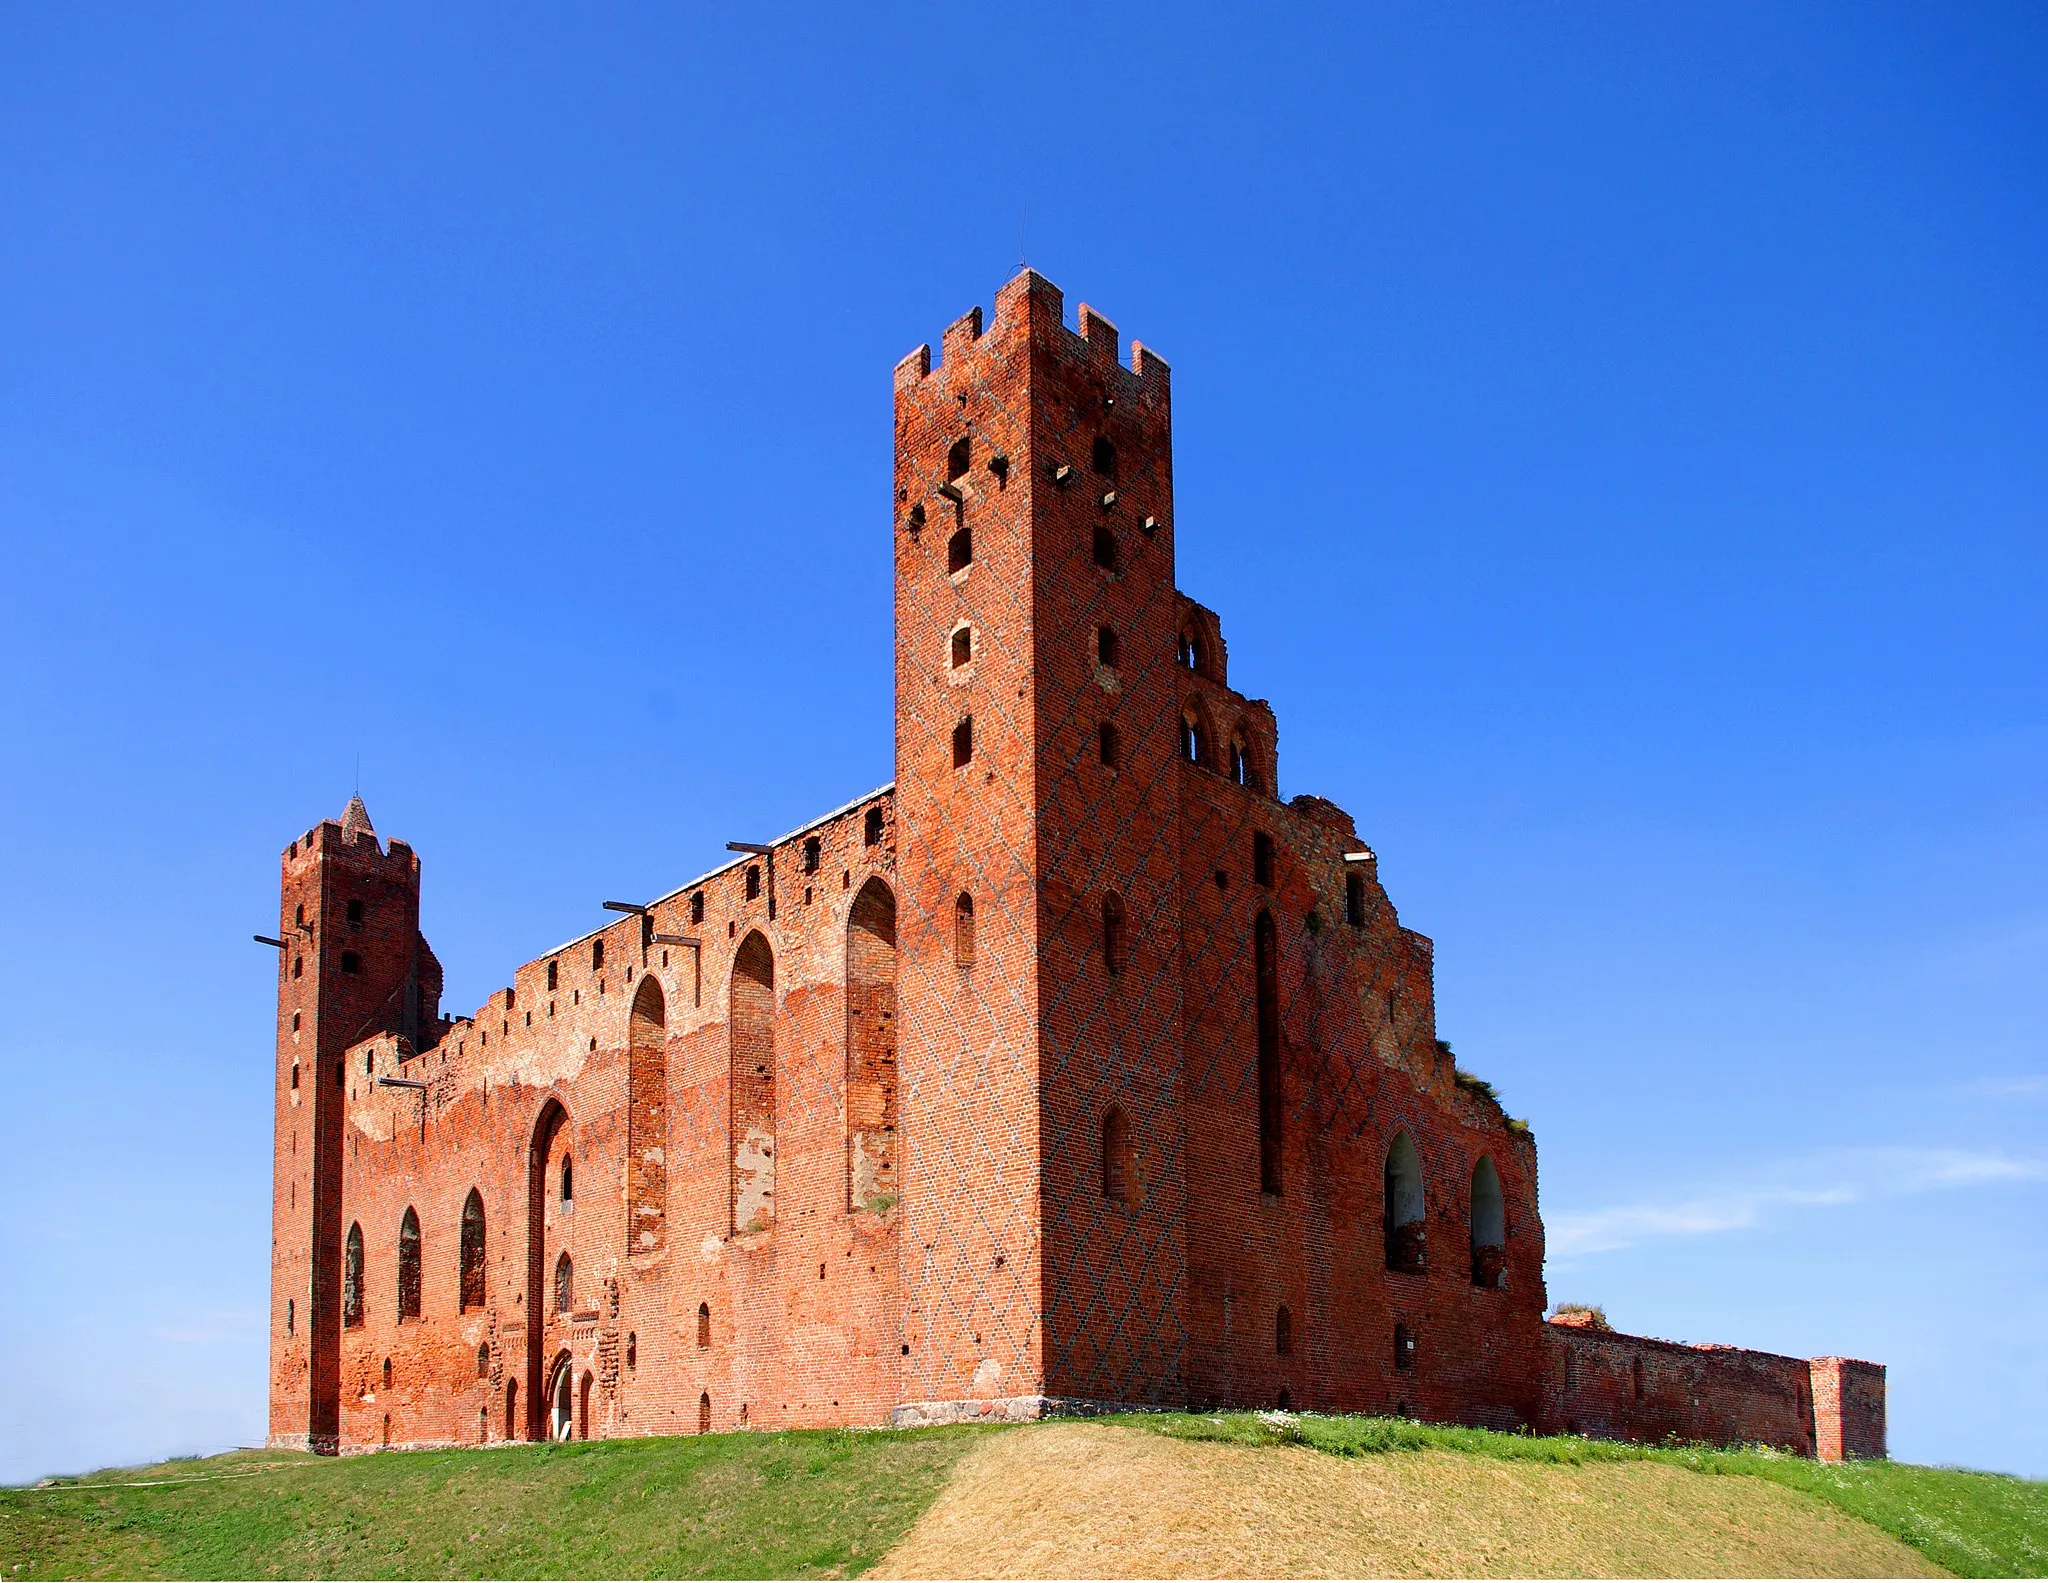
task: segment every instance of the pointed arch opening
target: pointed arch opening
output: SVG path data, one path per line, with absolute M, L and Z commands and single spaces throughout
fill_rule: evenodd
M 553 1365 L 547 1393 L 548 1403 L 546 1438 L 559 1442 L 572 1439 L 574 1427 L 573 1407 L 574 1369 L 570 1355 L 565 1351 L 558 1356 Z
M 956 898 L 954 906 L 954 944 L 956 964 L 963 967 L 974 964 L 976 949 L 975 904 L 972 895 L 963 891 Z
M 473 1187 L 466 1198 L 461 1216 L 458 1265 L 459 1311 L 465 1312 L 486 1306 L 487 1290 L 487 1230 L 485 1210 L 479 1190 Z
M 733 1233 L 767 1230 L 775 1220 L 776 1133 L 775 964 L 771 948 L 760 931 L 753 931 L 742 941 L 732 969 L 729 1020 L 730 1054 L 730 1214 Z
M 1506 1283 L 1506 1230 L 1505 1199 L 1497 1169 L 1489 1156 L 1482 1155 L 1474 1168 L 1471 1186 L 1470 1246 L 1472 1285 L 1486 1289 L 1502 1289 Z
M 574 1309 L 574 1266 L 572 1256 L 565 1250 L 558 1257 L 554 1268 L 553 1285 L 553 1310 L 559 1315 L 569 1315 Z
M 1275 1320 L 1275 1351 L 1278 1356 L 1287 1357 L 1292 1355 L 1294 1342 L 1291 1310 L 1285 1303 L 1277 1308 Z
M 1277 1195 L 1283 1192 L 1283 1141 L 1284 1095 L 1281 1062 L 1281 1022 L 1278 986 L 1277 933 L 1271 914 L 1261 909 L 1255 923 L 1255 978 L 1259 1163 L 1261 1192 Z
M 709 1301 L 701 1301 L 698 1307 L 696 1326 L 696 1344 L 701 1349 L 708 1349 L 712 1344 L 712 1319 Z
M 1124 906 L 1119 896 L 1112 892 L 1105 895 L 1102 902 L 1101 920 L 1102 952 L 1105 969 L 1110 976 L 1120 975 L 1125 965 L 1126 941 L 1126 918 Z
M 629 1253 L 656 1254 L 665 1246 L 666 1196 L 666 1026 L 665 997 L 659 981 L 651 974 L 643 978 L 633 1000 L 629 1024 L 627 1143 L 627 1236 Z
M 848 918 L 845 946 L 846 1004 L 846 1209 L 885 1213 L 898 1199 L 897 1133 L 898 1119 L 896 1006 L 897 956 L 897 908 L 892 890 L 879 877 L 868 879 L 856 896 Z
M 359 1223 L 352 1223 L 345 1239 L 342 1310 L 344 1328 L 359 1328 L 364 1322 L 363 1288 L 364 1284 L 364 1241 Z
M 414 1208 L 408 1205 L 401 1222 L 398 1240 L 397 1293 L 397 1317 L 400 1324 L 419 1319 L 421 1312 L 421 1240 L 419 1219 Z
M 1418 1153 L 1407 1130 L 1398 1131 L 1387 1152 L 1384 1170 L 1385 1267 L 1390 1271 L 1421 1274 L 1427 1267 L 1424 1184 Z
M 551 1245 L 549 1217 L 550 1195 L 561 1161 L 574 1145 L 569 1115 L 559 1099 L 551 1095 L 541 1106 L 530 1138 L 527 1174 L 526 1225 L 525 1355 L 521 1369 L 524 1389 L 507 1388 L 508 1438 L 544 1439 L 549 1396 L 543 1385 L 544 1347 L 551 1327 L 544 1319 L 550 1311 L 550 1274 L 559 1268 L 549 1260 L 567 1229 L 565 1215 L 557 1220 Z M 524 1402 L 524 1419 L 515 1427 L 514 1411 Z

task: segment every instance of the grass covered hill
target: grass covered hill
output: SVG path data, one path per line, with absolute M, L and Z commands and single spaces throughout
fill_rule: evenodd
M 254 1451 L 0 1491 L 0 1580 L 52 1577 L 430 1577 L 1420 1575 L 2040 1575 L 2048 1571 L 2048 1484 L 1881 1462 L 1832 1468 L 1767 1453 L 1621 1447 L 1573 1438 L 1520 1437 L 1390 1420 L 1271 1414 L 1158 1415 L 1002 1429 L 958 1428 L 895 1432 L 805 1431 L 323 1458 Z

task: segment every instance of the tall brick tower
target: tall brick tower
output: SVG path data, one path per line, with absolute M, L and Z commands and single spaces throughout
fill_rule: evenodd
M 1003 287 L 986 330 L 978 308 L 946 330 L 937 367 L 923 346 L 896 368 L 896 743 L 906 1190 L 906 1396 L 925 1402 L 1053 1397 L 1174 1400 L 1184 1376 L 1185 1201 L 1181 1089 L 1174 567 L 1169 375 L 1164 362 L 1134 343 L 1129 368 L 1120 363 L 1116 328 L 1082 305 L 1078 333 L 1065 328 L 1061 292 L 1028 269 Z
M 379 1032 L 397 1034 L 414 1044 L 438 1024 L 442 969 L 418 931 L 420 866 L 411 848 L 397 840 L 382 848 L 360 797 L 352 797 L 341 821 L 325 821 L 289 846 L 282 855 L 273 1204 L 270 1443 L 332 1451 L 339 1435 L 339 1355 L 345 1293 L 341 1204 L 345 1168 L 343 1122 L 350 1084 L 369 1080 L 343 1065 L 348 1046 Z

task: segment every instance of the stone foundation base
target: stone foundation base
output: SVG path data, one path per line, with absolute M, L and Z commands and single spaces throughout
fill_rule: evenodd
M 317 1435 L 306 1433 L 271 1434 L 266 1440 L 266 1449 L 312 1452 L 321 1455 L 336 1455 L 339 1448 L 337 1437 L 329 1435 Z
M 1154 1410 L 1139 1405 L 1089 1399 L 1030 1395 L 991 1399 L 968 1399 L 898 1404 L 890 1413 L 891 1428 L 913 1428 L 965 1423 L 1026 1423 L 1044 1419 Z

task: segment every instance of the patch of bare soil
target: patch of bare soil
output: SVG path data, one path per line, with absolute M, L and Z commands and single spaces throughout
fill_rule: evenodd
M 1060 1422 L 994 1436 L 963 1458 L 938 1500 L 867 1576 L 881 1578 L 1524 1577 L 1940 1577 L 1922 1554 L 1810 1497 L 1755 1478 L 1704 1475 L 1648 1462 L 1561 1467 L 1427 1451 L 1342 1459 L 1300 1448 L 1261 1448 L 1179 1441 L 1147 1432 L 1098 1424 Z

